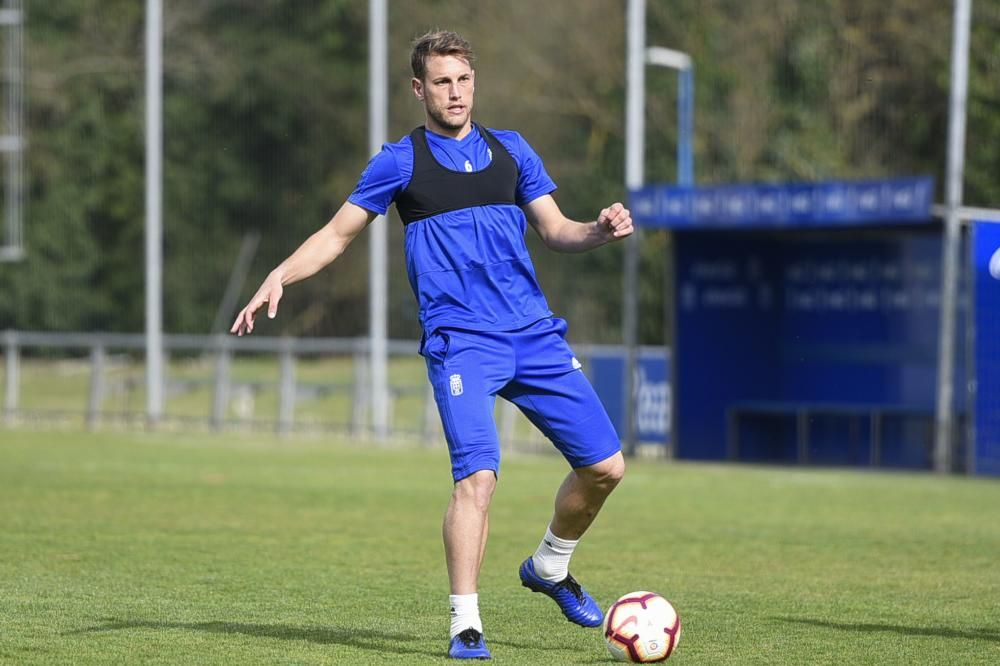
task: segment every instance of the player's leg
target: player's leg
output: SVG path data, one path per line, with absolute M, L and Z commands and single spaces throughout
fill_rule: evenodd
M 457 658 L 489 658 L 478 608 L 478 580 L 488 535 L 488 511 L 496 484 L 499 461 L 499 441 L 493 416 L 496 392 L 509 375 L 509 353 L 476 336 L 439 332 L 426 343 L 423 350 L 450 453 L 455 484 L 445 515 L 442 529 L 450 584 L 451 637 L 449 656 Z
M 568 572 L 568 565 L 578 540 L 592 523 L 608 496 L 624 475 L 624 464 L 617 435 L 604 408 L 564 339 L 565 323 L 557 319 L 545 320 L 516 338 L 514 343 L 517 350 L 517 377 L 500 393 L 521 408 L 526 415 L 560 450 L 572 468 L 557 493 L 553 518 L 535 554 L 522 564 L 520 574 L 523 584 L 534 591 L 543 592 L 555 600 L 569 620 L 584 626 L 598 626 L 603 618 L 600 608 Z
M 444 519 L 443 534 L 451 591 L 453 595 L 475 594 L 488 535 L 488 510 L 496 484 L 496 476 L 492 470 L 482 470 L 456 482 Z
M 496 476 L 492 470 L 482 470 L 456 482 L 443 522 L 443 535 L 450 586 L 449 604 L 451 622 L 449 656 L 456 658 L 488 658 L 490 654 L 483 638 L 483 627 L 479 611 L 477 586 L 488 533 L 488 509 L 496 483 Z
M 620 451 L 605 459 L 591 465 L 574 469 L 569 472 L 556 495 L 554 512 L 550 527 L 552 533 L 560 539 L 577 540 L 585 533 L 602 507 L 606 499 L 623 478 L 625 467 L 624 459 Z
M 619 452 L 606 459 L 595 464 L 571 470 L 556 495 L 553 517 L 532 558 L 532 565 L 535 575 L 548 582 L 557 583 L 569 578 L 569 563 L 579 541 L 600 510 L 608 496 L 621 480 L 625 468 L 623 455 Z
M 553 441 L 573 467 L 557 491 L 552 519 L 534 554 L 522 563 L 519 573 L 523 585 L 536 592 L 544 593 L 556 602 L 567 619 L 582 626 L 599 627 L 603 619 L 601 608 L 569 571 L 570 560 L 582 536 L 593 522 L 610 493 L 618 484 L 624 474 L 624 464 L 617 436 L 599 402 L 588 411 L 566 410 L 578 417 L 575 426 L 580 435 L 576 440 L 565 440 L 565 429 L 559 426 L 553 427 L 553 414 L 560 414 L 556 403 L 571 404 L 575 399 L 561 400 L 550 393 L 541 402 L 550 404 L 540 408 L 538 398 L 521 397 L 515 402 L 529 406 L 522 409 Z M 593 389 L 582 375 L 569 381 L 574 390 L 584 394 Z
M 488 514 L 489 506 L 496 483 L 496 476 L 492 470 L 482 470 L 456 482 L 445 516 L 443 527 L 443 535 L 450 586 L 449 602 L 451 618 L 449 656 L 460 658 L 486 658 L 490 656 L 483 637 L 483 628 L 478 605 L 478 580 L 485 551 L 485 546 L 488 535 Z

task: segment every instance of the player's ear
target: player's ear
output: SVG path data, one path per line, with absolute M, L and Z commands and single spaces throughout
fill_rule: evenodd
M 418 100 L 423 101 L 424 97 L 423 87 L 422 82 L 417 78 L 415 77 L 411 79 L 411 84 L 413 92 L 415 96 Z

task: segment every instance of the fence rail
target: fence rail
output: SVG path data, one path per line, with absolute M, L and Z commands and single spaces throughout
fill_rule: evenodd
M 256 336 L 239 338 L 223 335 L 168 335 L 163 338 L 166 356 L 198 364 L 197 373 L 170 371 L 164 386 L 168 405 L 159 424 L 164 427 L 197 427 L 215 430 L 274 430 L 283 434 L 299 431 L 343 431 L 358 437 L 371 436 L 368 366 L 368 338 L 300 338 Z M 9 427 L 32 421 L 77 420 L 93 430 L 106 424 L 146 425 L 144 401 L 138 398 L 145 388 L 142 353 L 145 349 L 145 338 L 142 334 L 29 332 L 9 330 L 0 334 L 4 361 L 3 423 Z M 391 364 L 408 364 L 409 377 L 390 381 L 390 435 L 405 436 L 431 443 L 444 441 L 432 390 L 417 362 L 417 342 L 409 340 L 388 341 Z M 21 396 L 27 384 L 36 393 L 71 389 L 55 386 L 60 380 L 56 373 L 25 379 L 27 363 L 72 357 L 76 370 L 86 372 L 86 382 L 57 408 L 26 405 Z M 497 423 L 503 447 L 525 450 L 549 449 L 548 444 L 510 402 L 498 401 Z M 303 418 L 300 413 L 309 402 L 334 399 L 348 403 L 346 418 Z M 349 363 L 350 371 L 340 368 L 341 378 L 306 379 L 301 372 L 314 359 L 339 359 Z M 242 356 L 275 357 L 277 369 L 258 370 L 251 378 L 234 371 L 235 359 Z M 622 347 L 606 345 L 575 345 L 575 351 L 587 369 L 591 355 L 624 353 Z M 272 416 L 263 416 L 254 408 L 255 398 L 273 393 L 277 403 Z M 194 412 L 171 409 L 171 400 L 186 396 L 194 403 Z M 118 408 L 108 405 L 115 397 L 121 402 Z M 398 408 L 405 400 L 410 409 Z

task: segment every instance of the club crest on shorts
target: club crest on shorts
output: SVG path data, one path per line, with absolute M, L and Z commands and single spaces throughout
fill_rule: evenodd
M 450 391 L 452 396 L 458 396 L 462 395 L 464 390 L 463 387 L 462 379 L 460 374 L 452 374 L 449 379 L 450 383 Z

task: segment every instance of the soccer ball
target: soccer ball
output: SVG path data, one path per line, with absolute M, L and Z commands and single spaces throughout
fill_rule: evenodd
M 610 607 L 605 615 L 603 627 L 607 647 L 616 660 L 637 663 L 647 663 L 664 661 L 669 657 L 679 642 L 681 625 L 679 616 L 671 604 L 663 597 L 655 593 L 644 591 L 637 591 L 622 596 Z

